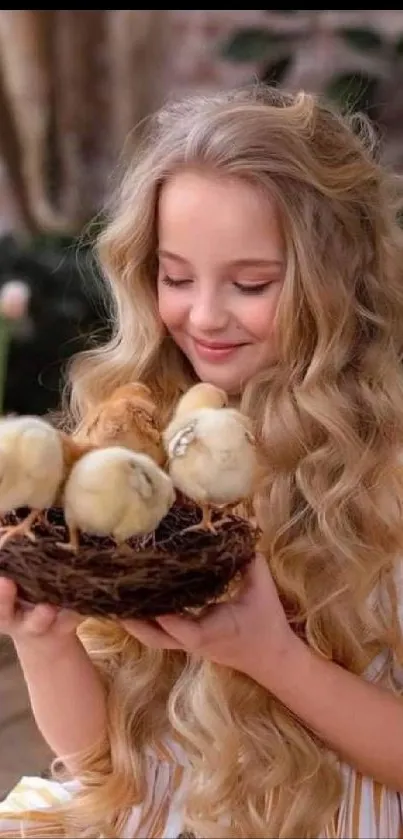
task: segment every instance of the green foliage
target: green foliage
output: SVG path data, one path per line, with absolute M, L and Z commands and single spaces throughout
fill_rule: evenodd
M 382 49 L 384 45 L 384 41 L 378 32 L 372 28 L 368 27 L 341 27 L 336 30 L 336 34 L 352 48 L 366 52 L 378 51 Z
M 261 79 L 265 84 L 276 85 L 280 84 L 283 79 L 286 75 L 292 63 L 292 55 L 284 55 L 273 61 L 266 64 L 262 74 Z
M 278 49 L 281 42 L 277 35 L 270 33 L 270 31 L 264 28 L 251 26 L 243 28 L 233 34 L 222 46 L 222 56 L 234 62 L 263 61 L 272 55 L 274 49 Z M 284 47 L 288 46 L 288 39 L 283 39 Z
M 326 96 L 343 108 L 346 108 L 349 112 L 354 111 L 364 112 L 373 117 L 375 116 L 377 93 L 379 80 L 376 76 L 363 72 L 345 72 L 334 76 L 331 81 L 326 87 Z
M 367 63 L 360 69 L 356 70 L 356 62 L 349 66 L 347 58 L 345 71 L 337 73 L 324 88 L 323 94 L 339 105 L 366 112 L 373 118 L 378 117 L 378 108 L 383 97 L 380 91 L 381 85 L 388 76 L 392 83 L 396 72 L 402 72 L 403 64 L 403 34 L 398 33 L 394 39 L 386 38 L 372 26 L 347 26 L 343 24 L 335 29 L 334 33 L 340 44 L 348 47 L 359 56 L 378 59 L 374 69 L 369 72 Z M 317 26 L 317 16 L 321 10 L 307 12 L 283 9 L 270 11 L 284 16 L 284 28 L 276 26 L 276 31 L 271 31 L 270 24 L 239 29 L 230 36 L 221 47 L 222 55 L 229 60 L 239 62 L 253 62 L 259 64 L 259 78 L 265 82 L 278 85 L 285 84 L 297 50 L 303 49 Z M 305 16 L 300 33 L 294 29 L 290 33 L 286 19 L 290 16 Z
M 0 288 L 10 280 L 21 279 L 30 286 L 31 295 L 27 321 L 12 331 L 9 348 L 4 406 L 6 412 L 43 414 L 59 407 L 64 366 L 73 354 L 92 345 L 97 340 L 108 336 L 110 329 L 105 303 L 103 286 L 94 261 L 90 244 L 82 244 L 68 238 L 40 237 L 24 244 L 8 236 L 0 239 Z

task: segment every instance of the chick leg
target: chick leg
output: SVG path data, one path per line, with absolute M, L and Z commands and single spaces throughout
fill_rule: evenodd
M 57 542 L 57 547 L 70 552 L 77 552 L 79 549 L 79 530 L 76 525 L 69 524 L 68 531 L 69 538 L 67 542 Z
M 222 516 L 217 522 L 217 529 L 224 524 L 231 522 L 232 516 L 237 514 L 237 509 L 240 504 L 240 500 L 235 502 L 220 506 L 220 512 Z
M 128 556 L 128 557 L 132 555 L 132 550 L 129 545 L 127 541 L 121 541 L 115 540 L 116 547 L 119 552 L 124 555 Z
M 184 533 L 189 532 L 204 531 L 208 531 L 216 535 L 217 530 L 211 519 L 212 519 L 213 508 L 207 504 L 200 504 L 202 512 L 202 518 L 200 522 L 194 525 L 185 528 Z
M 31 540 L 29 541 L 36 542 L 36 537 L 31 528 L 36 519 L 38 519 L 42 514 L 42 510 L 32 510 L 25 519 L 16 525 L 7 525 L 0 527 L 0 533 L 4 533 L 0 540 L 0 551 L 9 540 L 18 537 L 26 537 Z

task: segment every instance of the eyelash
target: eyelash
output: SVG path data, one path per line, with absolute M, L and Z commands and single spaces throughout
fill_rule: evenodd
M 272 283 L 268 282 L 263 284 L 251 285 L 243 286 L 234 282 L 235 287 L 242 293 L 246 295 L 258 295 L 263 293 Z M 166 285 L 172 288 L 180 287 L 188 283 L 192 282 L 192 280 L 176 280 L 166 275 L 161 278 L 161 282 Z

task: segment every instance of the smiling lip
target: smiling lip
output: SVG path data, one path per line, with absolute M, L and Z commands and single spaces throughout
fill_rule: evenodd
M 210 360 L 221 361 L 226 359 L 244 344 L 234 344 L 219 342 L 207 342 L 193 338 L 193 341 L 197 352 L 200 357 L 206 360 Z

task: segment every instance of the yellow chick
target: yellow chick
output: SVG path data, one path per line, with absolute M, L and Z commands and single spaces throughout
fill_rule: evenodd
M 62 438 L 58 431 L 44 419 L 34 416 L 11 416 L 0 419 L 0 514 L 3 515 L 15 509 L 25 507 L 32 508 L 27 517 L 20 524 L 1 527 L 0 550 L 10 538 L 17 536 L 26 536 L 35 542 L 35 536 L 30 528 L 45 509 L 53 504 L 64 476 L 64 447 Z
M 232 508 L 253 495 L 258 477 L 258 456 L 250 420 L 238 410 L 228 407 L 228 398 L 225 392 L 208 383 L 199 383 L 191 388 L 180 399 L 172 419 L 163 432 L 163 438 L 168 460 L 167 469 L 175 487 L 198 504 L 202 510 L 202 520 L 190 530 L 205 529 L 216 532 L 211 518 L 214 508 Z
M 148 455 L 131 451 L 121 446 L 113 446 L 102 449 L 93 450 L 81 457 L 71 470 L 64 488 L 63 503 L 65 519 L 69 532 L 69 542 L 60 544 L 64 548 L 75 552 L 79 547 L 79 531 L 99 536 L 112 536 L 119 545 L 133 536 L 153 532 L 175 501 L 175 492 L 171 479 Z

